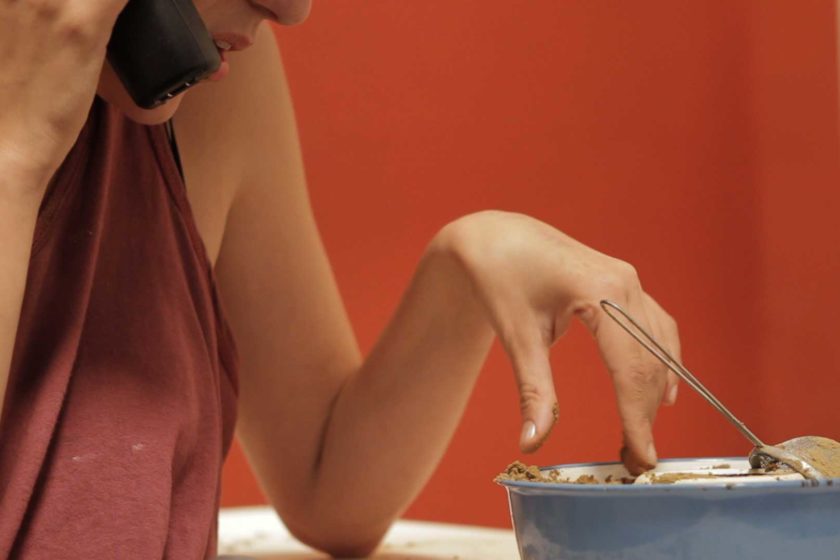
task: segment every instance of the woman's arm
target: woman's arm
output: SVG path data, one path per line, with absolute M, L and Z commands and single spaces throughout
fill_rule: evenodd
M 66 0 L 59 2 L 0 2 L 0 49 L 4 54 L 3 71 L 0 75 L 0 96 L 4 100 L 0 112 L 0 415 L 3 406 L 25 285 L 33 234 L 39 206 L 50 178 L 69 152 L 83 125 L 93 100 L 113 24 L 127 0 Z
M 637 471 L 653 463 L 651 422 L 665 389 L 666 375 L 610 324 L 601 324 L 596 299 L 607 296 L 618 300 L 674 345 L 675 331 L 666 315 L 642 292 L 632 267 L 583 246 L 546 225 L 526 217 L 494 212 L 472 215 L 445 227 L 429 246 L 399 308 L 369 357 L 362 359 L 325 254 L 308 200 L 290 98 L 272 35 L 264 28 L 255 47 L 235 60 L 229 82 L 204 91 L 206 109 L 225 105 L 236 118 L 237 131 L 228 131 L 228 141 L 242 156 L 243 176 L 231 208 L 217 266 L 220 287 L 241 355 L 240 436 L 266 493 L 292 532 L 308 544 L 340 555 L 368 553 L 428 479 L 450 439 L 495 333 L 499 335 L 514 365 L 522 399 L 524 451 L 535 449 L 553 425 L 555 400 L 547 350 L 575 314 L 592 330 L 615 380 L 628 448 L 627 463 Z M 371 480 L 372 464 L 377 471 L 400 472 L 399 480 Z
M 1 417 L 25 286 L 30 253 L 38 210 L 43 190 L 43 179 L 28 174 L 19 174 L 12 171 L 9 164 L 0 163 L 0 415 Z

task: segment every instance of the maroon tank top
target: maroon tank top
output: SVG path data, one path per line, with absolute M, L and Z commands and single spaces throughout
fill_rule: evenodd
M 221 468 L 233 435 L 236 401 L 236 363 L 234 347 L 217 299 L 212 270 L 197 231 L 164 126 L 142 126 L 131 121 L 97 97 L 81 135 L 49 186 L 37 223 L 25 295 L 0 429 L 0 557 L 35 559 L 69 558 L 186 559 L 214 557 Z

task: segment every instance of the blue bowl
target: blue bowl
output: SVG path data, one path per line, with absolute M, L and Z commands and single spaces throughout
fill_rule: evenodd
M 811 487 L 797 474 L 778 476 L 748 476 L 749 466 L 744 458 L 716 458 L 712 459 L 676 459 L 661 461 L 655 472 L 715 473 L 716 479 L 680 480 L 673 484 L 603 484 L 608 474 L 617 479 L 628 474 L 618 463 L 591 463 L 541 468 L 543 472 L 556 470 L 563 480 L 574 480 L 581 475 L 593 475 L 600 484 L 551 483 L 503 480 L 498 482 L 507 489 L 514 529 L 522 560 L 752 560 L 840 560 L 840 479 L 832 479 L 826 484 Z

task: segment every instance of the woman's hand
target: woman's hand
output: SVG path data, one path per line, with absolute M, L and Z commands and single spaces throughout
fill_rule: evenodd
M 115 20 L 128 0 L 0 0 L 0 52 L 4 53 L 3 71 L 0 75 L 0 95 L 3 105 L 0 115 L 0 169 L 11 184 L 21 183 L 21 188 L 44 187 L 72 147 L 86 119 L 96 90 L 106 53 L 106 48 Z
M 527 216 L 488 210 L 461 218 L 443 229 L 436 242 L 445 243 L 461 264 L 513 364 L 519 387 L 523 423 L 520 447 L 525 452 L 535 451 L 548 435 L 558 415 L 556 396 L 549 361 L 549 348 L 567 329 L 572 318 L 576 315 L 593 334 L 614 383 L 624 435 L 622 458 L 630 472 L 637 474 L 655 466 L 657 460 L 651 427 L 660 403 L 673 404 L 677 394 L 677 378 L 607 316 L 598 303 L 608 298 L 622 306 L 678 358 L 680 350 L 676 323 L 642 288 L 635 270 L 631 265 L 593 250 L 544 223 Z

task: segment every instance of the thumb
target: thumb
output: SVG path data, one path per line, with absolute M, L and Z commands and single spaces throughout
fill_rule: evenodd
M 547 438 L 558 418 L 559 412 L 549 358 L 549 348 L 537 327 L 523 332 L 519 332 L 508 340 L 502 340 L 513 366 L 519 390 L 522 425 L 519 445 L 522 452 L 529 453 L 536 451 Z

